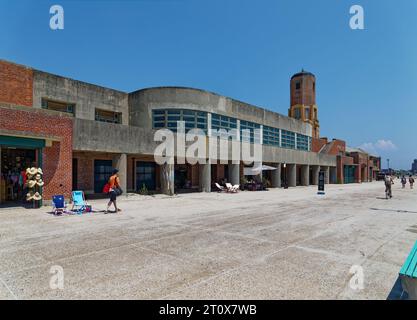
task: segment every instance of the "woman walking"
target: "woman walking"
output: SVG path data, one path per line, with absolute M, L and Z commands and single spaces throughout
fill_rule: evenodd
M 119 212 L 122 210 L 117 207 L 117 196 L 122 194 L 122 191 L 120 187 L 120 182 L 119 178 L 118 171 L 117 169 L 114 169 L 108 183 L 109 187 L 109 201 L 105 213 L 108 213 L 110 207 L 113 203 L 115 210 L 115 212 Z

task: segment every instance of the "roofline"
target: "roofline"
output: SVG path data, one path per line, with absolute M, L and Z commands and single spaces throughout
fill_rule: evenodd
M 273 111 L 264 107 L 257 106 L 246 102 L 229 97 L 210 91 L 202 89 L 190 87 L 180 86 L 158 86 L 139 89 L 135 91 L 129 92 L 119 90 L 88 82 L 67 77 L 53 73 L 45 71 L 40 70 L 32 67 L 20 64 L 10 61 L 4 59 L 0 59 L 0 61 L 31 70 L 35 72 L 52 75 L 52 76 L 77 82 L 97 87 L 104 89 L 114 91 L 123 94 L 129 95 L 144 91 L 150 90 L 165 89 L 172 89 L 191 90 L 209 94 L 219 97 L 223 98 L 228 99 L 233 102 L 246 105 L 250 107 L 259 109 L 263 111 L 274 113 L 280 116 L 288 119 L 292 119 L 295 121 L 299 121 L 307 125 L 304 121 L 290 117 L 275 111 Z M 297 75 L 296 73 L 293 77 Z M 306 73 L 310 73 L 303 71 Z
M 309 124 L 301 120 L 291 117 L 287 116 L 276 111 L 271 110 L 264 107 L 258 106 L 239 100 L 226 96 L 210 91 L 202 89 L 190 87 L 180 86 L 155 86 L 157 87 L 153 87 L 145 88 L 134 91 L 128 94 L 133 94 L 145 91 L 152 90 L 167 89 L 171 89 L 190 90 L 209 94 L 226 99 L 230 100 L 230 101 L 238 103 L 254 108 L 264 111 L 274 113 L 284 118 L 291 119 L 293 120 L 302 122 L 304 124 Z

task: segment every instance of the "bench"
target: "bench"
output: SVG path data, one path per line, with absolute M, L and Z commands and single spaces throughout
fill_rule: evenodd
M 403 289 L 403 290 L 407 292 L 410 300 L 417 300 L 417 242 L 416 242 L 400 271 L 400 277 Z

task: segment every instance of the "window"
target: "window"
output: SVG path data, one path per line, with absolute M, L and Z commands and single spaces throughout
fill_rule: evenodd
M 231 134 L 233 133 L 229 131 L 233 130 L 236 133 L 237 125 L 237 119 L 217 114 L 212 114 L 211 129 L 215 130 L 217 131 L 222 129 L 225 130 L 230 134 L 229 138 L 234 139 L 236 139 L 236 134 Z
M 281 130 L 281 147 L 286 148 L 295 149 L 295 133 L 290 131 L 285 130 Z
M 301 113 L 300 108 L 295 108 L 294 112 L 294 116 L 296 119 L 300 119 L 301 117 Z
M 308 120 L 310 119 L 310 109 L 311 108 L 307 107 L 305 109 L 305 119 Z
M 296 82 L 296 90 L 299 90 L 301 87 L 301 83 L 300 82 Z
M 95 109 L 95 119 L 96 121 L 112 123 L 121 124 L 122 122 L 122 113 L 111 111 L 104 110 L 100 109 Z
M 310 141 L 309 137 L 301 134 L 297 134 L 297 150 L 300 150 L 309 151 L 310 147 Z
M 197 128 L 206 131 L 207 129 L 207 113 L 198 111 L 191 110 L 173 109 L 158 109 L 153 111 L 152 117 L 153 123 L 153 129 L 167 128 L 173 131 L 177 131 L 177 121 L 185 121 L 185 130 L 188 131 L 191 129 Z
M 280 147 L 279 134 L 280 136 L 280 129 L 266 126 L 263 126 L 263 144 L 268 145 L 279 147 Z
M 70 113 L 74 115 L 75 113 L 75 104 L 71 103 L 55 101 L 43 98 L 42 99 L 41 104 L 44 109 L 52 110 L 62 112 Z
M 255 141 L 255 133 L 254 135 L 255 129 L 260 129 L 260 125 L 255 123 L 242 120 L 240 122 L 240 129 L 241 141 L 250 141 L 250 143 L 254 143 Z M 261 137 L 257 137 L 256 142 L 256 143 L 260 143 L 259 138 Z M 249 132 L 243 132 L 243 130 L 249 130 Z

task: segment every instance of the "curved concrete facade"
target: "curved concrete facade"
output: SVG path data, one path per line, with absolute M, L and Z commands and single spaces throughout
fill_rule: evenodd
M 175 87 L 161 87 L 140 90 L 129 94 L 130 125 L 152 129 L 152 109 L 167 109 L 171 108 L 184 109 L 188 109 L 218 114 L 263 125 L 274 127 L 306 135 L 311 137 L 312 131 L 311 126 L 295 119 L 258 107 L 213 93 L 198 89 Z
M 129 121 L 131 126 L 137 127 L 147 130 L 152 130 L 152 110 L 157 109 L 188 109 L 223 115 L 241 120 L 248 121 L 264 126 L 268 126 L 290 131 L 312 137 L 312 128 L 310 124 L 261 108 L 229 98 L 202 90 L 189 88 L 173 87 L 159 87 L 140 90 L 129 94 Z M 305 151 L 264 145 L 263 148 L 263 162 L 288 163 L 312 165 L 332 166 L 336 166 L 336 157 L 334 156 Z

